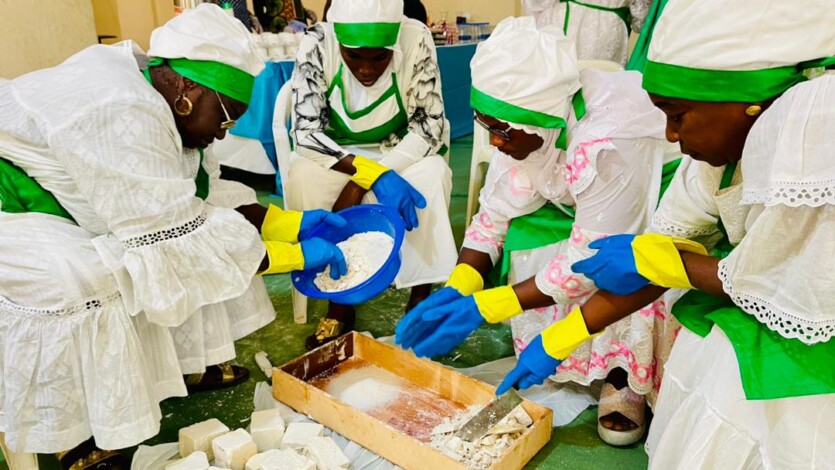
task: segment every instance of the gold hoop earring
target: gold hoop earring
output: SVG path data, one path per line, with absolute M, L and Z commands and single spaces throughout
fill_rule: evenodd
M 762 111 L 762 107 L 758 105 L 750 105 L 745 111 L 746 115 L 753 117 L 758 116 Z
M 182 116 L 188 116 L 192 113 L 193 109 L 193 104 L 191 100 L 187 97 L 181 94 L 181 95 L 177 97 L 174 103 L 174 110 L 177 115 Z M 178 103 L 183 102 L 185 103 L 185 110 L 181 111 Z

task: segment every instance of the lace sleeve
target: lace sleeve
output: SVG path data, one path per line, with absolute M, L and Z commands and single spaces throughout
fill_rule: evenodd
M 741 242 L 729 256 L 720 262 L 719 276 L 725 290 L 737 305 L 783 337 L 797 339 L 810 345 L 831 340 L 835 335 L 835 279 L 829 262 L 821 262 L 835 251 L 835 239 L 830 228 L 835 224 L 835 206 L 827 205 L 820 207 L 794 207 L 779 205 L 764 208 Z
M 521 166 L 511 158 L 496 150 L 489 167 L 485 185 L 479 196 L 480 209 L 465 233 L 463 247 L 472 249 L 489 254 L 494 264 L 497 262 L 502 249 L 510 221 L 514 218 L 534 212 L 543 206 L 547 201 L 535 189 L 530 179 Z
M 718 208 L 703 180 L 699 168 L 699 163 L 685 156 L 672 182 L 664 195 L 647 231 L 657 233 L 694 240 L 704 245 L 710 250 L 722 236 L 718 229 Z
M 330 118 L 327 96 L 327 82 L 324 69 L 324 46 L 325 34 L 320 24 L 308 30 L 299 46 L 294 73 L 292 77 L 293 135 L 297 146 L 296 151 L 299 155 L 306 157 L 327 168 L 332 166 L 347 153 L 342 147 L 324 134 Z

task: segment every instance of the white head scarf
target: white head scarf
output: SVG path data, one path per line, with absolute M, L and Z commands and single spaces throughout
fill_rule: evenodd
M 557 27 L 549 26 L 538 30 L 533 17 L 509 18 L 500 21 L 489 39 L 479 45 L 471 63 L 473 88 L 471 101 L 475 110 L 508 123 L 511 127 L 542 137 L 545 145 L 520 162 L 539 192 L 551 200 L 559 199 L 567 190 L 560 160 L 560 151 L 554 147 L 567 130 L 567 122 L 571 108 L 572 99 L 580 89 L 579 72 L 574 44 Z
M 254 79 L 264 67 L 264 59 L 259 53 L 250 34 L 240 21 L 227 15 L 215 4 L 201 4 L 196 8 L 187 10 L 153 31 L 148 52 L 149 56 L 171 60 L 170 64 L 175 71 L 203 85 L 248 104 Z M 207 63 L 222 64 L 221 67 L 214 66 L 207 72 L 201 69 Z
M 383 47 L 390 48 L 397 45 L 404 7 L 402 0 L 334 0 L 328 12 L 328 21 L 334 25 L 335 33 L 340 44 L 350 47 Z
M 805 79 L 799 63 L 835 56 L 835 9 L 831 0 L 800 0 L 789 2 L 782 0 L 669 0 L 654 30 L 644 74 L 644 86 L 648 91 L 664 96 L 702 101 L 759 102 L 776 96 Z

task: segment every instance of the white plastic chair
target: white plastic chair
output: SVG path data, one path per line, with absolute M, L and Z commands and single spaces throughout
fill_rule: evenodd
M 281 88 L 278 93 L 275 106 L 272 126 L 276 149 L 278 168 L 281 177 L 282 193 L 286 195 L 286 185 L 289 180 L 289 168 L 291 163 L 292 149 L 288 127 L 292 114 L 292 89 L 291 84 L 288 80 Z M 308 298 L 291 286 L 291 290 L 294 318 L 295 323 L 303 324 L 307 322 L 307 310 Z M 450 149 L 450 124 L 447 119 L 442 139 L 447 148 Z M 371 157 L 378 150 L 379 146 L 375 144 L 357 146 L 365 149 L 364 154 Z M 449 156 L 452 150 L 448 150 L 444 158 L 449 165 Z M 284 209 L 288 209 L 285 195 Z
M 466 220 L 466 225 L 469 225 L 478 208 L 478 199 L 479 193 L 484 184 L 483 180 L 486 173 L 486 167 L 489 163 L 495 149 L 489 142 L 489 133 L 480 126 L 474 124 L 473 143 L 473 149 L 471 161 Z M 582 60 L 577 62 L 580 70 L 588 68 L 592 68 L 604 71 L 622 71 L 623 67 L 619 64 L 615 62 L 606 60 Z
M 9 470 L 38 470 L 39 466 L 36 454 L 30 453 L 18 453 L 12 452 L 6 447 L 4 439 L 4 434 L 0 432 L 0 450 L 3 454 Z
M 489 132 L 480 126 L 474 124 L 473 141 L 473 148 L 471 161 L 465 226 L 469 225 L 478 208 L 478 199 L 479 193 L 484 183 L 483 180 L 485 176 L 487 167 L 492 157 L 495 148 L 490 143 L 490 136 Z

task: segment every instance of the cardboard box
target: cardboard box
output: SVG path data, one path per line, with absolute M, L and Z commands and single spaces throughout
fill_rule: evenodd
M 465 376 L 432 361 L 418 358 L 411 353 L 353 331 L 274 370 L 273 377 L 273 394 L 276 399 L 407 470 L 442 469 L 466 470 L 466 466 L 451 459 L 428 445 L 345 403 L 309 383 L 310 379 L 333 368 L 352 357 L 356 357 L 464 406 L 485 405 L 494 397 L 495 389 L 487 384 Z M 519 470 L 550 440 L 552 428 L 552 411 L 525 399 L 523 406 L 534 422 L 505 454 L 491 466 L 491 470 Z

